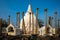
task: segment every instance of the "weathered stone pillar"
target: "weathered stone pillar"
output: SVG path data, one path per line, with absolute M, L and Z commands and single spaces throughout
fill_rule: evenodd
M 40 8 L 36 8 L 36 30 L 35 34 L 38 34 L 38 9 Z
M 50 31 L 49 24 L 52 28 L 51 17 L 50 15 L 48 18 L 47 30 L 47 33 L 50 33 Z M 52 30 L 51 31 L 52 33 Z
M 60 20 L 58 18 L 58 28 L 60 28 L 60 24 L 59 26 L 60 23 Z
M 24 11 L 22 14 L 22 28 L 23 34 L 26 34 L 26 31 L 24 19 Z
M 51 19 L 52 21 L 51 16 L 49 16 L 48 19 L 48 23 L 51 27 L 52 25 Z
M 8 17 L 8 26 L 10 23 L 10 14 Z
M 2 34 L 2 18 L 0 18 L 0 37 Z
M 17 12 L 16 23 L 16 27 L 17 25 L 20 29 L 20 12 Z
M 29 35 L 31 32 L 31 13 L 28 14 L 30 14 L 29 17 Z
M 44 12 L 44 18 L 45 30 L 46 35 L 47 33 L 47 9 L 45 7 Z
M 53 28 L 53 17 L 51 17 L 51 25 Z
M 32 34 L 34 34 L 34 16 L 32 12 Z
M 57 34 L 57 12 L 54 12 L 54 24 L 55 30 L 55 34 Z

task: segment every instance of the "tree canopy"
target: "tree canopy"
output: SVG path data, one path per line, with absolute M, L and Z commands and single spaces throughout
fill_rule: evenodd
M 41 19 L 38 19 L 39 28 L 40 27 L 42 27 L 44 23 Z

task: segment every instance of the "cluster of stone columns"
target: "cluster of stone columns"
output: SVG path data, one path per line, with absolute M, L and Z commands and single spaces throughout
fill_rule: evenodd
M 34 18 L 33 13 L 29 12 L 30 16 L 29 14 L 29 34 L 31 34 L 31 27 L 32 27 L 32 34 L 38 34 L 38 9 L 40 8 L 36 8 L 36 27 L 34 31 Z M 45 7 L 44 12 L 44 18 L 45 30 L 46 35 L 47 34 L 47 30 L 48 32 L 47 27 L 47 9 Z M 17 26 L 20 27 L 20 12 L 17 12 L 16 23 Z M 57 24 L 57 19 L 56 21 L 57 17 L 56 19 L 57 13 L 58 12 L 54 12 L 54 26 L 56 30 L 55 30 L 55 33 L 58 33 L 56 31 L 57 31 L 56 27 L 57 28 L 56 22 Z M 25 35 L 26 31 L 24 19 L 24 11 L 22 14 L 23 21 L 22 24 L 22 29 Z M 52 19 L 50 16 L 48 19 L 48 24 L 52 26 L 52 21 L 51 23 Z M 10 24 L 10 16 L 8 16 L 8 24 Z M 58 21 L 58 27 L 59 25 L 59 19 Z M 31 21 L 32 21 L 32 26 L 31 25 Z M 31 16 L 32 14 L 32 18 Z M 31 19 L 32 19 L 32 20 L 31 20 Z
M 16 26 L 20 27 L 20 12 L 17 12 L 16 15 Z M 10 23 L 10 14 L 8 17 L 8 26 Z
M 32 34 L 38 34 L 38 8 L 36 8 L 36 28 L 35 28 L 36 30 L 34 31 L 34 16 L 33 16 L 33 13 L 29 13 L 30 15 L 29 15 L 29 34 L 31 34 L 31 21 L 32 21 Z M 45 33 L 47 34 L 47 32 L 48 30 L 47 30 L 47 9 L 46 8 L 44 9 L 44 24 L 45 24 Z M 54 12 L 54 26 L 56 28 L 58 26 L 56 25 L 56 20 L 57 18 L 56 18 L 57 12 Z M 48 17 L 48 23 L 50 26 L 52 26 L 52 17 L 50 16 Z M 26 33 L 26 28 L 25 28 L 24 19 L 23 19 L 23 25 L 24 25 L 24 27 L 23 30 L 25 30 Z M 31 17 L 31 14 L 32 14 L 32 17 Z M 55 33 L 56 33 L 56 30 L 55 30 Z M 24 16 L 23 14 L 22 16 Z M 31 18 L 33 19 L 31 20 Z M 59 22 L 58 23 L 59 24 Z M 23 18 L 23 17 L 22 17 Z M 59 20 L 58 20 L 59 21 Z
M 45 32 L 47 34 L 47 32 L 48 30 L 47 30 L 47 13 L 46 13 L 47 12 L 47 9 L 46 8 L 44 9 L 44 24 L 45 24 Z M 54 27 L 55 27 L 55 34 L 57 34 L 57 12 L 54 12 Z M 52 26 L 52 18 L 50 17 L 48 18 L 48 23 L 49 25 Z M 59 22 L 58 22 L 58 25 L 59 25 Z M 59 20 L 58 20 L 59 21 Z

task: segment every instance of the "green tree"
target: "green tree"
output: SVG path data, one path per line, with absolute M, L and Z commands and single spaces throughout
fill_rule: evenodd
M 8 26 L 8 22 L 6 20 L 2 20 L 2 27 L 7 27 Z
M 39 28 L 40 27 L 42 27 L 44 23 L 41 19 L 38 19 Z

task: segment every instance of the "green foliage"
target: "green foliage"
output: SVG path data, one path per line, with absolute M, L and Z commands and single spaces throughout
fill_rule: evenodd
M 40 27 L 42 27 L 44 23 L 41 19 L 38 19 L 39 28 Z
M 2 27 L 7 27 L 8 26 L 8 22 L 6 20 L 2 20 Z

